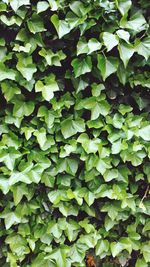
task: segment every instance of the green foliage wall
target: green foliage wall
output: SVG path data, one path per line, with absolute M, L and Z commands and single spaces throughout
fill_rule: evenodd
M 0 77 L 1 99 L 0 122 L 0 212 L 0 266 L 5 267 L 86 267 L 86 255 L 92 254 L 97 267 L 131 266 L 142 267 L 150 267 L 150 219 L 149 184 L 150 178 L 150 134 L 149 111 L 150 96 L 149 92 L 150 84 L 149 68 L 150 44 L 148 17 L 149 1 L 145 0 L 84 0 L 80 1 L 54 0 L 41 1 L 29 0 L 0 0 Z

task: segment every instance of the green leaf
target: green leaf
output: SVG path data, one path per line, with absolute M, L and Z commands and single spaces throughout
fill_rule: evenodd
M 116 45 L 118 45 L 119 40 L 117 36 L 113 34 L 108 32 L 104 32 L 102 35 L 102 36 L 104 43 L 104 44 L 107 48 L 107 52 L 108 52 L 113 49 Z
M 135 50 L 138 54 L 143 56 L 147 61 L 150 56 L 150 38 L 148 37 L 146 38 L 143 40 L 142 39 L 142 43 L 139 39 L 137 42 L 137 45 L 135 46 Z
M 17 73 L 13 70 L 8 68 L 3 64 L 5 63 L 0 62 L 0 81 L 6 80 L 7 79 L 11 80 L 15 80 L 16 74 Z
M 11 228 L 11 226 L 15 224 L 15 225 L 21 222 L 21 218 L 14 212 L 7 212 L 9 213 L 5 213 L 1 215 L 0 216 L 2 218 L 4 218 L 6 230 L 9 230 L 7 229 Z
M 40 128 L 40 129 L 35 131 L 34 134 L 37 138 L 37 140 L 41 148 L 42 148 L 47 140 L 46 135 L 46 130 L 44 128 Z
M 95 38 L 91 38 L 88 42 L 88 54 L 90 54 L 95 51 L 100 50 L 102 46 L 100 42 Z
M 100 256 L 100 259 L 102 255 L 103 257 L 103 253 L 106 252 L 106 254 L 109 250 L 109 241 L 107 240 L 99 240 L 96 246 L 96 255 L 99 256 Z
M 47 30 L 45 29 L 43 21 L 40 16 L 35 13 L 34 13 L 29 21 L 27 21 L 28 29 L 29 27 L 30 32 L 34 34 L 37 33 L 42 32 Z
M 57 66 L 61 66 L 61 62 L 60 61 L 65 59 L 66 57 L 66 55 L 61 51 L 63 50 L 61 50 L 56 53 L 55 53 L 51 50 L 47 50 L 47 51 L 43 48 L 39 51 L 39 55 L 43 56 L 46 60 L 47 64 L 51 66 L 52 65 Z
M 139 135 L 142 139 L 146 141 L 150 141 L 150 125 L 146 125 L 148 126 L 143 127 L 140 129 L 139 130 Z
M 128 44 L 129 42 L 130 35 L 129 32 L 126 31 L 121 29 L 122 30 L 117 30 L 116 33 L 120 39 L 121 39 L 127 42 Z
M 64 120 L 61 124 L 61 131 L 65 139 L 70 137 L 74 135 L 78 132 L 84 132 L 85 128 L 84 120 L 82 119 L 73 120 L 71 119 L 68 119 Z
M 128 63 L 130 59 L 133 55 L 135 51 L 135 50 L 132 45 L 126 44 L 120 43 L 122 44 L 119 44 L 118 48 L 120 56 L 120 57 L 122 60 L 124 64 L 125 68 L 126 68 Z
M 106 170 L 111 168 L 111 166 L 108 160 L 103 159 L 99 159 L 97 163 L 96 168 L 102 175 L 106 172 Z
M 131 112 L 133 109 L 132 107 L 127 105 L 121 104 L 119 106 L 119 111 L 123 116 L 127 113 Z
M 14 169 L 15 165 L 16 158 L 17 159 L 22 156 L 21 155 L 18 151 L 13 148 L 10 148 L 6 150 L 1 150 L 0 155 L 0 162 L 4 162 L 8 169 L 12 171 Z
M 94 193 L 89 191 L 85 194 L 84 198 L 86 202 L 88 205 L 89 206 L 90 206 L 94 203 L 95 197 Z
M 21 101 L 17 101 L 14 103 L 13 114 L 14 116 L 20 118 L 25 116 L 29 116 L 34 110 L 35 107 L 33 102 L 32 101 L 26 102 Z
M 116 169 L 112 169 L 107 171 L 104 173 L 104 178 L 106 182 L 108 182 L 116 178 L 118 178 L 118 170 Z
M 111 74 L 116 72 L 118 67 L 118 59 L 114 57 L 109 57 L 107 58 L 106 56 L 99 54 L 97 57 L 98 62 L 97 66 L 101 73 L 103 80 L 103 81 L 107 80 L 105 79 L 111 75 Z
M 56 265 L 54 266 L 59 267 L 66 267 L 66 258 L 65 249 L 64 249 L 58 248 L 60 249 L 54 249 L 53 252 L 49 253 L 49 255 L 44 258 L 47 259 L 53 259 L 56 263 Z
M 91 9 L 90 4 L 88 8 L 88 6 L 84 7 L 83 3 L 79 1 L 73 1 L 73 3 L 69 4 L 70 9 L 79 17 L 82 17 L 86 15 L 90 10 Z
M 102 45 L 101 44 L 96 38 L 91 38 L 87 43 L 85 38 L 81 38 L 78 43 L 77 46 L 77 55 L 84 54 L 84 53 L 87 54 L 91 54 L 91 53 L 100 49 Z
M 59 6 L 59 0 L 48 0 L 49 3 L 52 11 L 54 11 L 58 10 Z
M 110 246 L 113 258 L 114 257 L 116 257 L 124 248 L 123 244 L 122 244 L 119 242 L 112 242 Z
M 45 1 L 39 1 L 37 4 L 37 14 L 38 14 L 45 11 L 49 8 L 49 4 Z
M 38 92 L 42 92 L 42 94 L 43 98 L 47 101 L 50 101 L 54 96 L 54 92 L 59 91 L 59 87 L 55 79 L 55 77 L 52 73 L 45 82 L 45 84 L 41 81 L 40 80 L 36 82 L 35 87 L 35 91 Z
M 125 26 L 125 28 L 133 30 L 137 32 L 141 32 L 140 31 L 145 29 L 146 27 L 146 21 L 144 17 L 141 13 L 142 12 L 137 12 L 133 15 L 132 16 L 129 21 L 126 22 L 125 25 L 122 25 L 123 27 Z
M 83 59 L 79 59 L 77 58 L 73 60 L 71 64 L 73 67 L 75 75 L 75 79 L 76 78 L 82 75 L 91 71 L 92 69 L 92 63 L 91 58 L 92 57 L 88 56 L 87 57 Z
M 147 221 L 143 229 L 143 232 L 150 231 L 150 221 Z
M 148 265 L 145 261 L 144 258 L 140 258 L 142 259 L 138 258 L 136 262 L 136 263 L 135 267 L 142 267 L 140 266 L 144 267 L 148 267 Z
M 30 0 L 11 0 L 10 3 L 10 5 L 15 12 L 22 6 L 25 5 L 30 5 Z
M 146 263 L 150 262 L 150 256 L 149 252 L 150 246 L 150 241 L 143 243 L 142 246 L 141 250 L 143 254 L 144 259 Z
M 122 15 L 123 16 L 128 13 L 129 9 L 130 9 L 132 4 L 131 0 L 116 0 L 116 3 L 117 7 Z
M 6 178 L 6 179 L 0 176 L 0 190 L 4 193 L 2 194 L 7 194 L 9 191 L 9 179 Z
M 71 29 L 68 23 L 64 20 L 59 20 L 58 15 L 54 14 L 53 16 L 52 14 L 51 21 L 53 24 L 58 34 L 59 38 L 61 38 L 65 35 L 69 33 L 71 30 Z
M 37 69 L 35 65 L 36 64 L 33 64 L 32 58 L 31 56 L 27 57 L 25 57 L 21 54 L 22 55 L 18 55 L 18 62 L 16 66 L 17 68 L 25 79 L 28 81 L 29 81 L 33 78 L 33 74 L 37 71 Z

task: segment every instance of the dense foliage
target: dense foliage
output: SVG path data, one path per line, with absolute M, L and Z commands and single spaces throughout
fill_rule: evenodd
M 90 266 L 90 261 L 86 259 L 90 254 L 94 259 L 93 267 L 113 267 L 117 266 L 146 267 L 150 266 L 150 203 L 149 199 L 150 163 L 150 133 L 149 112 L 150 96 L 149 92 L 150 84 L 149 68 L 150 44 L 148 16 L 150 5 L 149 0 L 84 0 L 80 1 L 54 0 L 0 0 L 0 83 L 1 93 L 0 132 L 1 136 L 0 145 L 0 241 L 1 245 L 0 256 L 0 266 L 5 267 L 81 267 Z

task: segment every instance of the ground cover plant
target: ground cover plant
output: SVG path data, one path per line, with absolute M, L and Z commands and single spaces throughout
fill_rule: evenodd
M 150 78 L 149 74 L 150 58 L 149 14 L 150 4 L 148 0 L 84 0 L 80 1 L 54 0 L 0 0 L 0 101 L 1 105 L 0 114 L 0 225 L 0 266 L 5 267 L 113 267 L 121 266 L 140 267 L 150 267 L 150 207 L 149 192 L 150 170 L 150 124 L 149 120 L 150 102 Z

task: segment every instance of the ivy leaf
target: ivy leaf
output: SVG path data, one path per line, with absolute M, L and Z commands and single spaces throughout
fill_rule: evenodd
M 50 101 L 54 96 L 54 92 L 59 91 L 59 87 L 55 79 L 55 76 L 54 75 L 50 75 L 46 81 L 45 80 L 45 84 L 41 81 L 37 81 L 35 85 L 35 91 L 38 92 L 42 92 L 42 94 L 43 98 L 47 101 Z
M 16 117 L 21 118 L 25 116 L 29 116 L 34 110 L 35 104 L 34 106 L 34 102 L 30 101 L 27 102 L 19 101 L 16 100 L 14 103 L 13 114 Z
M 34 13 L 31 18 L 27 23 L 29 29 L 32 34 L 33 32 L 33 34 L 46 31 L 46 29 L 45 29 L 43 21 L 40 16 L 35 13 Z
M 118 48 L 120 56 L 120 57 L 122 60 L 124 64 L 125 68 L 126 68 L 130 58 L 131 58 L 135 51 L 135 50 L 132 45 L 123 43 L 122 43 L 120 44 L 119 44 Z
M 65 35 L 69 33 L 71 30 L 71 29 L 68 23 L 64 20 L 59 20 L 58 16 L 55 14 L 53 16 L 52 14 L 51 21 L 53 24 L 58 34 L 59 38 L 61 38 Z
M 116 178 L 118 178 L 118 170 L 116 169 L 110 169 L 112 170 L 107 170 L 104 174 L 104 178 L 106 182 L 108 182 Z
M 33 78 L 33 74 L 37 71 L 37 69 L 35 65 L 36 64 L 33 64 L 32 58 L 31 56 L 27 57 L 25 57 L 21 54 L 22 55 L 18 55 L 18 62 L 16 66 L 17 68 L 26 80 L 29 81 Z
M 119 41 L 117 36 L 113 34 L 108 32 L 104 32 L 102 35 L 103 40 L 104 42 L 104 44 L 107 48 L 107 52 L 108 52 L 117 45 L 118 45 L 118 43 Z
M 47 51 L 43 48 L 39 51 L 39 55 L 40 55 L 46 59 L 47 64 L 51 66 L 51 65 L 60 66 L 61 66 L 61 62 L 60 61 L 65 59 L 66 57 L 66 55 L 61 51 L 63 50 L 61 50 L 56 53 L 55 53 L 51 50 L 47 50 Z
M 0 190 L 4 193 L 2 194 L 7 194 L 8 193 L 10 188 L 9 183 L 9 179 L 6 178 L 6 179 L 0 176 Z
M 60 248 L 61 249 L 54 249 L 53 252 L 49 253 L 49 255 L 44 258 L 47 259 L 51 259 L 55 260 L 56 264 L 55 266 L 60 267 L 66 267 L 66 257 L 65 250 Z
M 137 12 L 130 18 L 131 19 L 124 24 L 123 22 L 122 26 L 128 29 L 135 30 L 133 31 L 140 32 L 142 29 L 143 31 L 146 27 L 146 21 L 144 17 L 140 12 Z
M 112 242 L 110 246 L 111 247 L 111 251 L 114 258 L 115 257 L 124 249 L 124 246 L 119 242 Z
M 16 76 L 16 72 L 15 71 L 8 68 L 3 64 L 5 63 L 0 62 L 0 81 L 6 80 L 7 79 L 11 80 L 15 80 Z
M 19 7 L 23 6 L 24 5 L 30 5 L 30 0 L 11 0 L 10 3 L 10 5 L 15 12 L 19 9 Z
M 136 262 L 136 263 L 135 267 L 142 267 L 140 266 L 144 267 L 148 267 L 148 265 L 145 261 L 144 258 L 138 258 Z
M 52 11 L 54 11 L 58 10 L 59 6 L 59 1 L 55 0 L 48 0 L 49 3 Z
M 12 225 L 17 224 L 21 222 L 21 218 L 19 217 L 17 213 L 13 212 L 9 212 L 5 213 L 2 213 L 0 216 L 2 218 L 4 218 L 6 230 L 8 230 Z
M 92 64 L 91 57 L 89 56 L 85 57 L 87 58 L 82 59 L 78 59 L 78 58 L 73 60 L 71 64 L 73 67 L 75 75 L 75 79 L 76 78 L 82 75 L 91 71 L 92 69 Z
M 150 141 L 150 125 L 148 125 L 144 127 L 139 130 L 139 135 L 142 139 L 146 141 Z
M 129 9 L 130 9 L 132 4 L 131 0 L 116 0 L 116 3 L 117 7 L 122 15 L 123 16 L 128 13 Z
M 102 46 L 100 42 L 95 38 L 91 38 L 88 42 L 88 54 L 90 54 L 95 51 L 100 50 Z
M 39 1 L 37 4 L 37 14 L 41 13 L 45 11 L 49 8 L 49 4 L 45 1 Z
M 106 256 L 108 251 L 109 251 L 109 245 L 110 247 L 109 242 L 110 241 L 103 239 L 105 240 L 99 240 L 96 246 L 96 255 L 99 256 L 101 257 L 99 258 L 104 258 L 102 257 L 104 252 L 106 253 Z
M 78 132 L 84 132 L 85 128 L 84 120 L 82 119 L 73 120 L 69 118 L 69 119 L 64 120 L 61 124 L 61 131 L 65 139 L 66 139 L 74 135 Z
M 13 148 L 10 147 L 9 149 L 5 150 L 1 150 L 0 155 L 0 162 L 4 162 L 8 169 L 12 171 L 13 170 L 15 166 L 15 162 L 17 158 L 21 157 L 21 155 L 18 151 Z
M 106 56 L 99 54 L 97 57 L 98 62 L 97 66 L 98 68 L 101 72 L 102 77 L 104 81 L 105 81 L 107 77 L 108 77 L 113 73 L 117 71 L 118 65 L 118 59 L 114 57 L 109 57 L 107 58 Z
M 129 42 L 130 35 L 129 32 L 128 32 L 124 30 L 117 30 L 116 33 L 120 39 L 121 39 L 127 42 L 128 44 Z
M 148 37 L 146 38 L 143 40 L 142 39 L 142 43 L 140 40 L 138 40 L 136 45 L 135 48 L 136 52 L 140 55 L 142 55 L 147 61 L 150 56 L 150 38 Z

